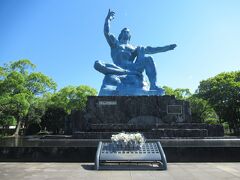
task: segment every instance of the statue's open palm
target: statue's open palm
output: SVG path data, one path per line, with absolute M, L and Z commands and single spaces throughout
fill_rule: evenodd
M 107 17 L 107 19 L 111 20 L 114 19 L 115 12 L 114 12 L 109 9 Z

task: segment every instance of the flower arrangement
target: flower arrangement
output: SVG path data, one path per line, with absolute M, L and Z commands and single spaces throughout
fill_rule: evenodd
M 114 135 L 112 135 L 111 139 L 113 143 L 117 144 L 121 144 L 123 146 L 140 146 L 140 147 L 145 143 L 145 139 L 143 135 L 140 133 L 125 133 L 124 132 Z

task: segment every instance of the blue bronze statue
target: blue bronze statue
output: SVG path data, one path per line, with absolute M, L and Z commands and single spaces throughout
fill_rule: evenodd
M 112 35 L 109 30 L 110 28 L 110 22 L 114 17 L 115 13 L 112 11 L 110 9 L 105 20 L 104 29 L 104 34 L 107 41 L 111 49 L 111 56 L 114 63 L 105 63 L 101 61 L 95 61 L 94 68 L 105 75 L 99 95 L 102 96 L 127 96 L 150 95 L 164 95 L 164 90 L 156 85 L 157 76 L 156 69 L 152 56 L 148 56 L 145 54 L 153 54 L 167 51 L 172 50 L 176 47 L 176 44 L 172 44 L 167 46 L 161 47 L 149 47 L 151 46 L 143 47 L 140 46 L 136 47 L 130 44 L 129 44 L 131 36 L 128 28 L 124 28 L 119 35 L 117 40 L 114 35 Z M 145 80 L 143 75 L 144 69 L 150 83 Z

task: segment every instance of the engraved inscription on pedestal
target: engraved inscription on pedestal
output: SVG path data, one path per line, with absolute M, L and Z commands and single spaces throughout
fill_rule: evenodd
M 113 105 L 117 105 L 117 101 L 100 101 L 99 100 L 98 105 L 103 106 L 108 105 L 112 106 Z

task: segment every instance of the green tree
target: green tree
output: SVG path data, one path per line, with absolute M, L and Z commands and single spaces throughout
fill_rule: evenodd
M 72 110 L 84 110 L 86 106 L 87 98 L 89 96 L 95 96 L 97 93 L 97 91 L 89 86 L 81 85 L 76 87 L 74 86 L 68 86 L 61 89 L 57 92 L 52 95 L 51 99 L 48 104 L 45 115 L 44 115 L 42 119 L 41 125 L 44 129 L 46 127 L 48 131 L 52 131 L 54 133 L 59 133 L 60 129 L 64 129 L 64 122 L 66 117 L 70 114 Z
M 165 91 L 166 95 L 173 95 L 177 98 L 175 99 L 185 100 L 190 102 L 190 106 L 192 115 L 192 120 L 193 118 L 194 122 L 203 122 L 211 124 L 215 124 L 218 123 L 218 117 L 214 110 L 208 102 L 208 101 L 201 98 L 196 95 L 198 94 L 191 94 L 190 90 L 186 88 L 178 88 L 174 89 L 170 87 L 166 86 L 163 86 L 163 87 Z
M 39 72 L 33 72 L 35 65 L 31 63 L 31 61 L 25 59 L 14 62 L 11 62 L 7 64 L 0 68 L 0 96 L 2 97 L 0 101 L 0 109 L 1 113 L 5 116 L 9 117 L 13 116 L 17 122 L 17 126 L 15 131 L 15 135 L 18 135 L 21 126 L 29 113 L 29 110 L 34 109 L 35 102 L 37 97 L 41 97 L 46 92 L 56 89 L 56 83 L 52 79 L 45 75 Z
M 41 123 L 42 130 L 45 130 L 53 132 L 55 134 L 59 134 L 59 131 L 62 129 L 64 129 L 65 118 L 66 118 L 68 114 L 66 112 L 63 108 L 55 107 L 51 106 L 47 108 L 46 111 L 41 119 Z
M 189 89 L 185 88 L 180 88 L 174 89 L 170 87 L 166 86 L 163 86 L 164 91 L 165 89 L 165 94 L 168 95 L 174 95 L 176 98 L 177 99 L 183 100 L 186 99 L 192 95 Z
M 221 123 L 226 122 L 228 123 L 230 128 L 233 129 L 234 133 L 239 136 L 240 114 L 240 71 L 236 71 L 234 72 L 227 72 L 221 73 L 212 78 L 210 78 L 206 80 L 201 81 L 199 86 L 198 89 L 198 96 L 208 101 L 211 106 L 213 107 L 217 114 L 221 122 Z
M 0 126 L 2 126 L 4 131 L 8 129 L 9 126 L 16 125 L 16 121 L 15 117 L 8 112 L 11 108 L 10 106 L 10 102 L 11 98 L 9 96 L 5 95 L 6 96 L 0 96 Z
M 207 100 L 202 99 L 197 96 L 197 94 L 194 94 L 186 100 L 190 102 L 191 111 L 192 115 L 192 119 L 197 122 L 204 122 L 210 124 L 215 124 L 219 123 L 218 121 L 218 117 L 216 113 Z
M 76 87 L 72 86 L 68 86 L 63 88 L 56 93 L 52 95 L 52 106 L 59 108 L 63 108 L 67 114 L 70 114 L 72 110 L 82 110 L 85 108 L 88 96 L 96 96 L 97 92 L 96 90 L 88 86 L 82 85 Z
M 45 97 L 34 97 L 36 98 L 32 98 L 30 103 L 31 105 L 28 110 L 28 112 L 24 119 L 25 123 L 25 127 L 27 128 L 30 126 L 28 125 L 34 124 L 38 125 L 40 129 L 42 129 L 40 125 L 42 116 L 44 115 L 47 107 L 48 101 L 49 99 Z

